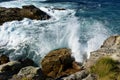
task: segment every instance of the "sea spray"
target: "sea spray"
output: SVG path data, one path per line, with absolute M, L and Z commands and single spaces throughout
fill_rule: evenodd
M 49 51 L 60 48 L 70 48 L 72 52 L 72 56 L 74 56 L 76 61 L 78 62 L 82 62 L 87 58 L 89 57 L 91 51 L 97 49 L 102 43 L 105 38 L 109 35 L 105 25 L 101 22 L 97 20 L 88 18 L 85 18 L 81 17 L 80 19 L 75 16 L 75 10 L 69 9 L 63 10 L 63 11 L 51 9 L 51 8 L 42 7 L 41 9 L 52 15 L 52 18 L 49 20 L 39 21 L 41 20 L 35 20 L 25 19 L 21 21 L 17 21 L 7 22 L 0 26 L 0 46 L 9 50 L 13 49 L 16 51 L 12 51 L 14 52 L 7 54 L 9 55 L 11 59 L 18 59 L 27 57 L 33 59 L 38 65 L 40 61 Z M 100 42 L 99 40 L 100 38 Z

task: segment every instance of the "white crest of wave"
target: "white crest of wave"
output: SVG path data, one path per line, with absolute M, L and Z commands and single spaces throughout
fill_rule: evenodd
M 39 21 L 35 20 L 25 19 L 21 21 L 17 21 L 7 22 L 1 26 L 0 27 L 0 46 L 3 47 L 10 49 L 13 48 L 15 49 L 15 52 L 11 54 L 9 54 L 11 58 L 18 57 L 16 56 L 30 57 L 35 61 L 36 61 L 38 64 L 41 57 L 43 58 L 49 51 L 60 48 L 69 48 L 71 49 L 73 54 L 72 54 L 75 58 L 76 61 L 81 62 L 88 56 L 89 57 L 90 52 L 93 50 L 97 49 L 102 43 L 104 39 L 108 36 L 108 32 L 104 25 L 98 21 L 97 21 L 93 19 L 89 20 L 85 19 L 78 20 L 78 18 L 74 16 L 75 14 L 74 10 L 70 10 L 60 11 L 58 10 L 50 11 L 45 8 L 40 8 L 51 15 L 52 15 L 52 19 L 43 21 Z

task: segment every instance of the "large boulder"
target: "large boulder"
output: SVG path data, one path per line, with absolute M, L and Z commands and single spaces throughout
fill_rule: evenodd
M 0 16 L 1 20 L 0 18 L 0 24 L 4 24 L 2 23 L 15 20 L 22 20 L 23 18 L 27 18 L 39 20 L 45 20 L 50 18 L 50 16 L 44 12 L 42 11 L 38 8 L 32 5 L 26 5 L 28 6 L 24 6 L 21 8 L 8 8 L 0 7 Z
M 2 54 L 0 57 L 0 65 L 3 64 L 4 64 L 10 61 L 9 58 L 10 57 L 6 57 L 8 56 Z
M 65 75 L 69 75 L 78 71 L 81 69 L 79 65 L 75 62 L 73 57 L 71 55 L 71 50 L 70 49 L 62 48 L 64 49 L 60 49 L 54 50 L 47 54 L 44 58 L 41 63 L 42 67 L 42 72 L 43 70 L 44 74 L 53 78 L 57 78 Z

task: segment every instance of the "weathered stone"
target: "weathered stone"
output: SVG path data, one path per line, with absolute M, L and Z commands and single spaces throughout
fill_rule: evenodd
M 74 59 L 75 58 L 71 57 L 71 50 L 70 49 L 62 48 L 64 49 L 59 49 L 52 51 L 45 56 L 41 63 L 42 67 L 42 71 L 43 71 L 45 75 L 55 78 L 57 78 L 61 76 L 68 75 L 69 75 L 78 71 L 80 71 L 80 67 L 76 62 L 75 64 Z

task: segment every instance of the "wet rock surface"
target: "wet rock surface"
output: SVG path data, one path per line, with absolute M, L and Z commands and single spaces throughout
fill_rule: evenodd
M 22 8 L 10 8 L 0 7 L 0 25 L 1 25 L 5 22 L 16 20 L 21 20 L 25 18 L 27 18 L 39 20 L 46 20 L 50 18 L 50 16 L 44 12 L 42 11 L 38 8 L 32 5 L 28 5 L 26 6 L 22 6 Z

